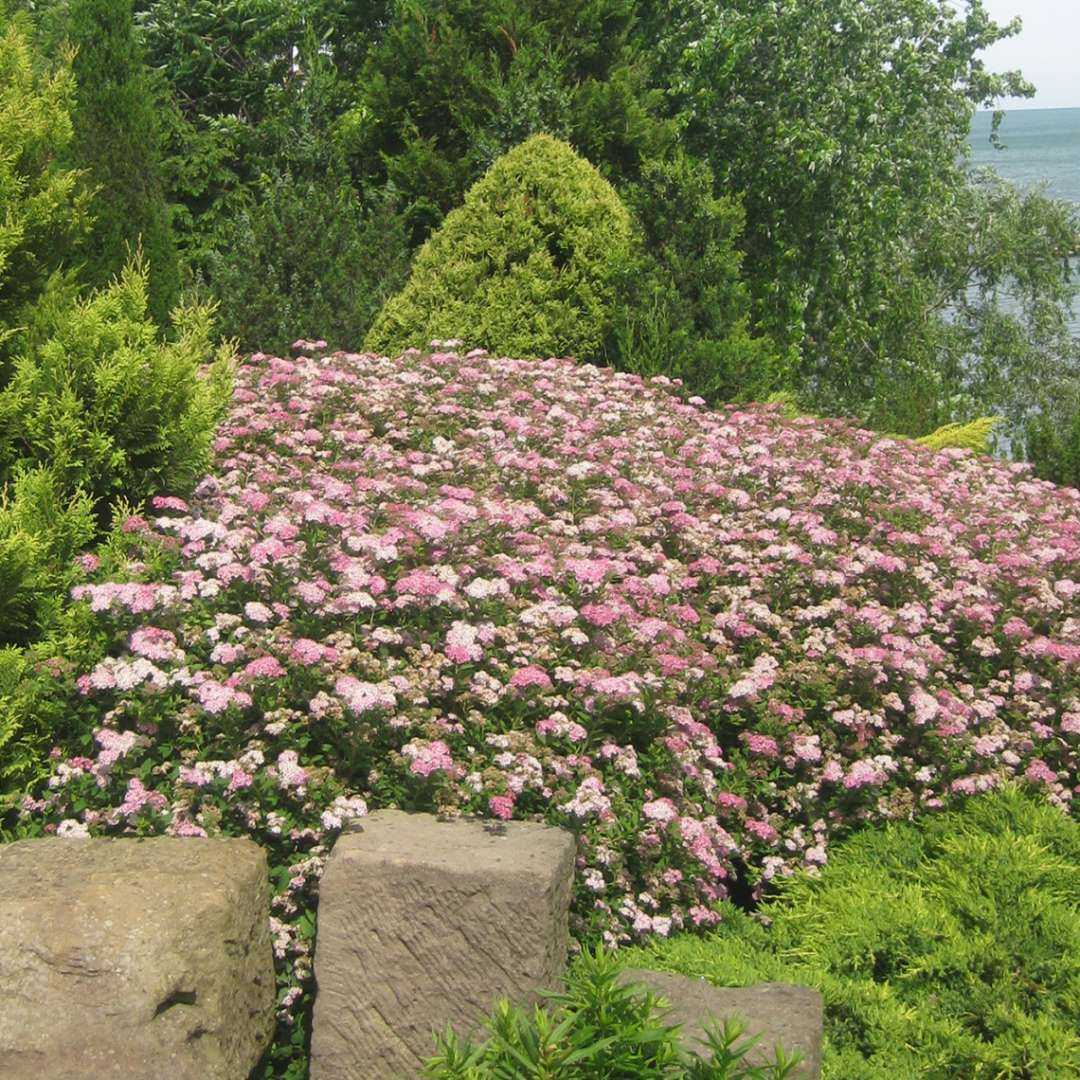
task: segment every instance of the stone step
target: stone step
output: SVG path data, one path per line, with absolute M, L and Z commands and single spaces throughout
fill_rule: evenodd
M 0 1032 L 0 1075 L 10 1080 L 246 1080 L 273 1036 L 275 981 L 270 933 L 265 852 L 247 839 L 148 838 L 36 839 L 0 845 L 0 1001 L 4 1005 Z
M 667 1002 L 671 1010 L 665 1015 L 665 1023 L 683 1025 L 681 1036 L 684 1048 L 702 1055 L 706 1050 L 705 1027 L 711 1020 L 722 1024 L 726 1017 L 737 1016 L 746 1024 L 742 1039 L 758 1036 L 758 1042 L 746 1057 L 749 1064 L 763 1064 L 773 1060 L 778 1042 L 789 1056 L 797 1050 L 803 1059 L 792 1074 L 792 1080 L 816 1080 L 820 1077 L 823 1030 L 823 999 L 819 992 L 809 987 L 780 983 L 763 983 L 741 988 L 717 987 L 703 979 L 679 974 L 641 969 L 624 969 L 619 976 L 621 982 L 642 986 Z
M 314 968 L 317 987 L 311 1042 L 311 1080 L 397 1080 L 420 1075 L 423 1060 L 435 1053 L 434 1031 L 441 1033 L 449 1022 L 461 1036 L 476 1032 L 500 996 L 524 1006 L 537 999 L 537 991 L 556 986 L 564 977 L 568 940 L 568 913 L 574 872 L 575 840 L 569 832 L 535 823 L 513 822 L 498 826 L 474 820 L 439 821 L 432 815 L 383 810 L 365 817 L 359 827 L 341 834 L 332 850 L 321 881 Z

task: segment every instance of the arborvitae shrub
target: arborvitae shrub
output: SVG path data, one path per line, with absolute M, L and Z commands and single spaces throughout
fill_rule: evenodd
M 625 190 L 624 196 L 639 222 L 634 249 L 618 273 L 616 317 L 604 351 L 613 366 L 646 376 L 661 375 L 682 379 L 688 391 L 712 401 L 759 400 L 788 384 L 791 374 L 768 340 L 750 336 L 750 298 L 740 274 L 742 257 L 738 248 L 744 217 L 738 201 L 715 193 L 713 175 L 707 164 L 677 153 L 669 159 L 654 159 L 643 166 L 641 180 Z
M 1024 432 L 1023 450 L 1026 461 L 1031 462 L 1038 477 L 1064 485 L 1080 488 L 1080 403 L 1074 402 L 1056 410 L 1056 415 L 1048 412 L 1039 412 L 1028 419 Z
M 93 203 L 94 225 L 84 252 L 83 281 L 96 288 L 107 285 L 141 246 L 149 263 L 149 310 L 160 327 L 165 324 L 179 292 L 179 269 L 160 172 L 160 128 L 152 89 L 136 39 L 131 0 L 72 0 L 64 28 L 75 50 L 76 106 L 72 115 L 76 135 L 70 150 L 74 165 L 87 171 L 87 181 L 96 187 Z
M 231 395 L 230 349 L 211 345 L 211 311 L 206 308 L 178 308 L 173 314 L 173 341 L 162 343 L 147 310 L 147 277 L 145 264 L 131 263 L 114 283 L 87 299 L 56 313 L 51 335 L 38 347 L 17 358 L 11 383 L 0 394 L 0 484 L 6 481 L 20 465 L 46 464 L 58 479 L 63 495 L 82 491 L 94 499 L 100 523 L 108 522 L 111 504 L 122 496 L 136 505 L 155 493 L 182 493 L 197 481 L 210 461 L 210 439 Z
M 629 252 L 631 230 L 630 217 L 613 188 L 563 141 L 538 134 L 502 156 L 466 194 L 464 204 L 450 213 L 417 255 L 407 284 L 382 309 L 365 342 L 368 348 L 393 354 L 409 346 L 425 347 L 432 338 L 456 338 L 499 354 L 521 357 L 572 355 L 585 359 L 597 356 L 612 322 L 616 297 L 612 280 L 617 262 Z
M 93 501 L 82 492 L 66 493 L 48 465 L 16 469 L 13 481 L 0 491 L 0 613 L 0 645 L 25 644 L 54 622 L 58 607 L 65 602 L 74 555 L 94 539 L 96 524 Z
M 90 223 L 87 214 L 88 193 L 81 188 L 77 172 L 57 165 L 73 138 L 70 112 L 75 96 L 68 56 L 64 56 L 51 74 L 32 46 L 27 22 L 22 16 L 9 17 L 0 5 L 0 17 L 6 24 L 0 34 L 0 285 L 0 388 L 7 379 L 10 351 L 20 345 L 21 329 L 27 325 L 32 308 L 50 276 L 61 268 Z

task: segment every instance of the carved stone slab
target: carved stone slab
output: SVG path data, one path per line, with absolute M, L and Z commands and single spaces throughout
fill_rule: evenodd
M 274 1028 L 275 983 L 269 923 L 265 852 L 247 839 L 154 838 L 36 839 L 0 845 L 0 997 L 4 1015 L 0 1030 L 0 1075 L 9 1080 L 246 1080 L 268 1043 Z
M 498 829 L 477 821 L 440 822 L 433 816 L 385 809 L 364 817 L 361 827 L 338 837 L 321 880 L 314 967 L 317 986 L 311 1044 L 311 1080 L 385 1080 L 419 1076 L 423 1060 L 435 1053 L 434 1033 L 452 1024 L 460 1035 L 474 1033 L 498 998 L 505 995 L 521 1005 L 536 1000 L 535 991 L 558 985 L 564 974 L 568 934 L 568 916 L 576 845 L 571 833 L 539 824 L 512 821 Z

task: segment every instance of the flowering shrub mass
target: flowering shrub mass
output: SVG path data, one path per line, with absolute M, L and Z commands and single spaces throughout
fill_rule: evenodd
M 106 656 L 91 669 L 71 672 L 71 730 L 59 736 L 49 786 L 24 800 L 18 834 L 249 834 L 271 853 L 282 1024 L 302 1015 L 317 880 L 334 830 L 372 808 L 390 806 L 501 819 L 534 817 L 572 829 L 580 837 L 574 932 L 580 942 L 624 943 L 717 922 L 721 899 L 762 895 L 770 878 L 827 863 L 830 842 L 857 823 L 907 817 L 1015 778 L 1067 808 L 1078 784 L 1080 621 L 1080 492 L 1030 479 L 1027 467 L 875 437 L 842 421 L 782 418 L 778 406 L 706 410 L 698 398 L 683 402 L 668 383 L 557 360 L 522 362 L 473 354 L 408 352 L 399 359 L 345 353 L 288 360 L 255 353 L 239 370 L 232 411 L 215 441 L 216 467 L 189 503 L 166 497 L 126 527 L 131 553 L 123 581 L 87 560 L 75 597 L 97 613 Z

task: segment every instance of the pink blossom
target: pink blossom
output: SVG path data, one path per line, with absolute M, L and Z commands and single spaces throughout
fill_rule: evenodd
M 666 824 L 678 818 L 678 811 L 671 799 L 665 797 L 645 803 L 642 808 L 643 815 L 649 820 Z
M 1024 773 L 1027 780 L 1032 783 L 1040 783 L 1049 784 L 1056 783 L 1057 779 L 1057 774 L 1042 759 L 1034 759 L 1029 764 Z
M 360 714 L 377 709 L 389 710 L 395 708 L 397 703 L 396 696 L 392 688 L 385 684 L 375 684 L 359 680 L 352 676 L 341 676 L 335 683 L 335 691 L 355 713 Z
M 483 658 L 483 650 L 477 642 L 477 627 L 455 620 L 446 635 L 444 652 L 449 659 L 456 663 L 474 662 Z
M 402 754 L 410 761 L 409 771 L 415 775 L 426 777 L 437 771 L 451 772 L 454 770 L 454 761 L 448 745 L 442 740 L 429 741 L 413 739 L 402 748 Z
M 516 670 L 511 677 L 508 685 L 514 690 L 524 690 L 534 686 L 547 691 L 553 686 L 551 680 L 544 670 L 534 665 L 528 665 Z
M 277 678 L 287 675 L 286 670 L 274 656 L 264 655 L 249 662 L 244 669 L 245 675 L 249 678 Z
M 264 624 L 270 622 L 273 618 L 273 612 L 271 608 L 264 604 L 259 602 L 247 602 L 244 606 L 244 613 L 246 618 L 250 621 L 257 624 Z
M 170 660 L 176 657 L 177 651 L 177 643 L 175 635 L 170 631 L 154 627 L 141 627 L 133 632 L 129 640 L 129 646 L 132 652 L 151 660 Z
M 287 750 L 280 753 L 276 760 L 277 783 L 285 790 L 304 787 L 308 782 L 308 771 L 299 765 L 298 754 L 292 750 Z

